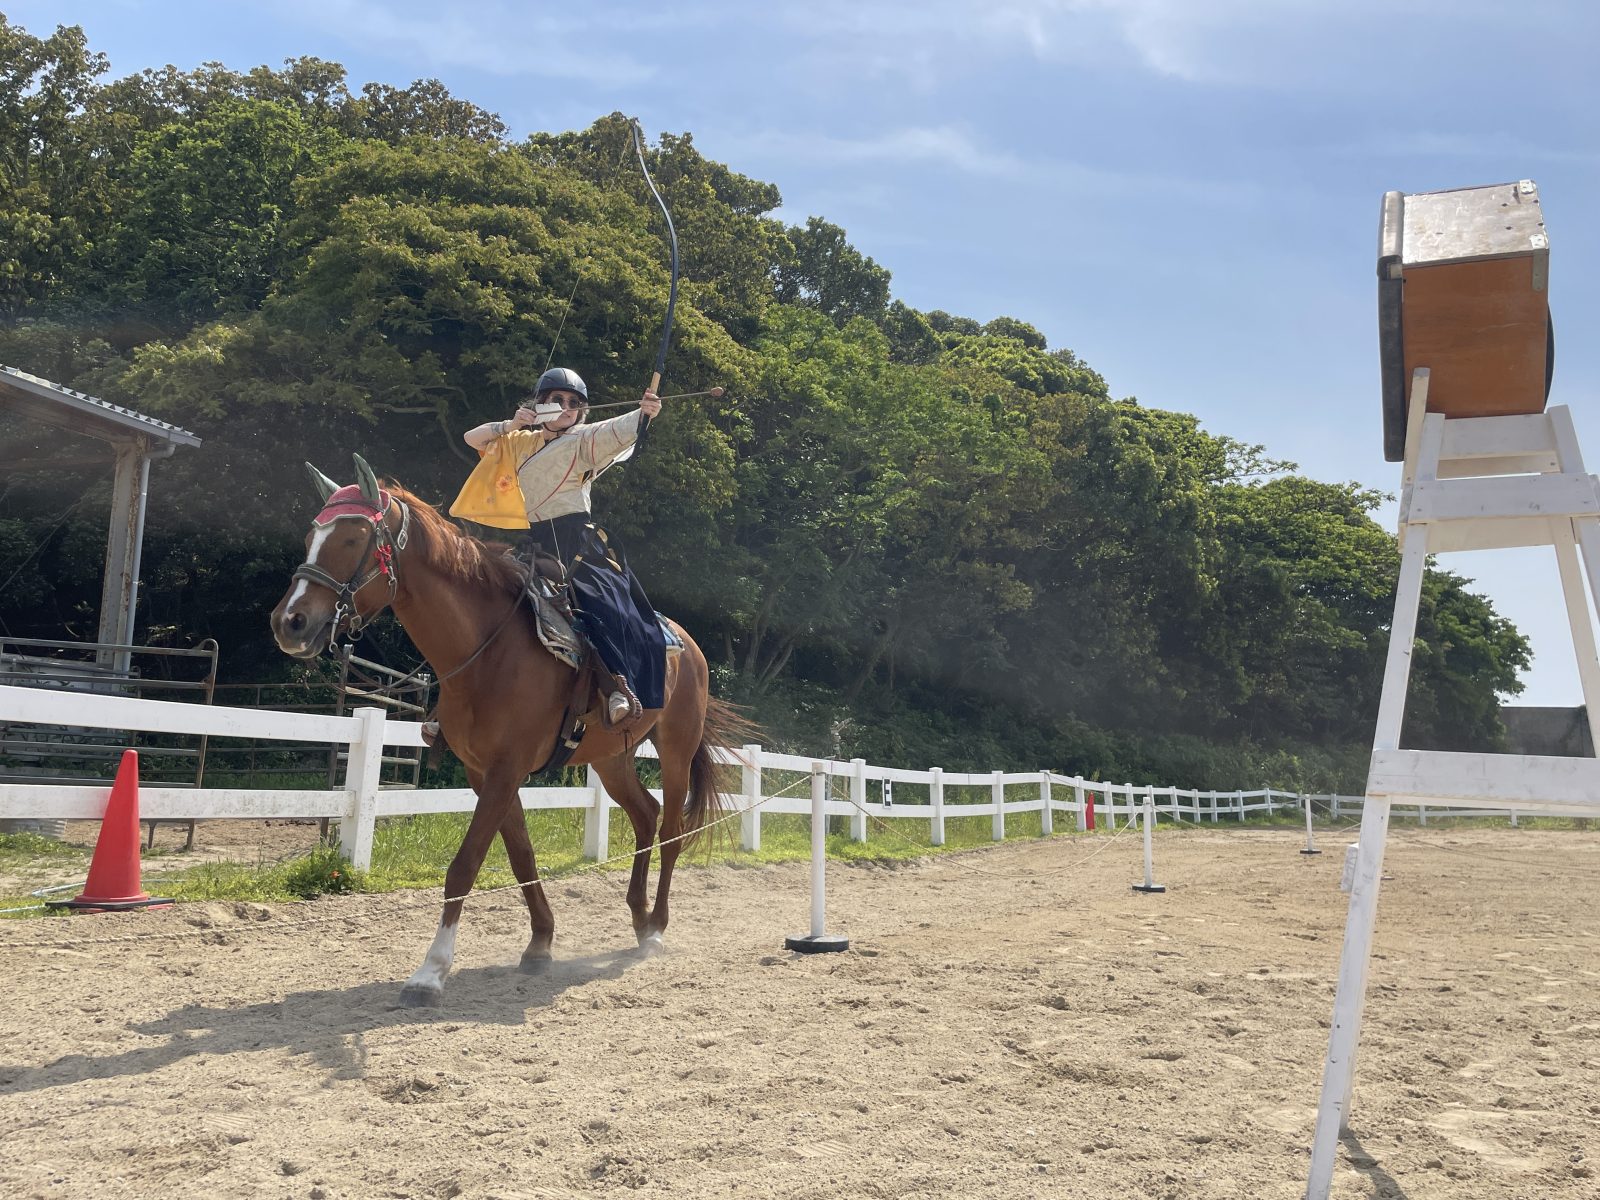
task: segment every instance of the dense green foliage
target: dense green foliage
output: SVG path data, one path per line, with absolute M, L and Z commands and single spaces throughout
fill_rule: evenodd
M 978 321 L 891 300 L 890 275 L 823 218 L 785 226 L 777 188 L 703 158 L 688 134 L 663 136 L 651 163 L 679 228 L 685 274 L 668 390 L 724 385 L 728 398 L 671 404 L 646 453 L 597 487 L 597 509 L 624 541 L 659 607 L 681 616 L 709 652 L 722 690 L 749 702 L 779 735 L 880 760 L 952 767 L 1008 762 L 1202 786 L 1350 784 L 1374 715 L 1398 554 L 1370 514 L 1381 498 L 1355 485 L 1313 481 L 1184 415 L 1114 398 L 1098 373 L 1020 318 Z M 0 360 L 189 428 L 205 440 L 154 471 L 140 616 L 151 638 L 220 639 L 227 676 L 260 680 L 288 670 L 266 636 L 265 614 L 286 583 L 312 506 L 300 460 L 345 476 L 353 449 L 424 495 L 447 501 L 468 469 L 462 430 L 508 413 L 540 373 L 560 329 L 558 360 L 579 367 L 599 400 L 635 397 L 648 373 L 668 286 L 665 232 L 636 171 L 626 121 L 614 114 L 582 132 L 510 141 L 498 119 L 429 82 L 349 91 L 340 66 L 304 58 L 277 70 L 167 69 L 113 81 L 76 28 L 38 39 L 0 19 Z M 0 605 L 10 634 L 90 634 L 98 592 L 105 479 L 47 469 L 8 474 L 0 501 Z M 1456 577 L 1437 572 L 1428 578 L 1407 736 L 1414 745 L 1480 745 L 1501 735 L 1496 706 L 1529 658 L 1525 640 Z M 59 442 L 0 414 L 0 435 L 31 454 L 60 452 Z

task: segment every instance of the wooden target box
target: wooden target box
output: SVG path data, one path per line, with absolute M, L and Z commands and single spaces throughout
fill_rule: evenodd
M 1403 460 L 1411 379 L 1414 368 L 1429 367 L 1428 411 L 1458 417 L 1538 413 L 1544 410 L 1553 364 L 1553 343 L 1547 297 L 1548 241 L 1537 187 L 1531 181 L 1413 194 L 1391 191 L 1383 199 L 1378 260 L 1380 347 L 1386 460 Z

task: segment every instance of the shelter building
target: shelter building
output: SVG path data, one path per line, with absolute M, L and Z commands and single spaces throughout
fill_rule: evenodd
M 28 420 L 107 443 L 113 456 L 60 454 L 27 458 L 0 452 L 0 466 L 9 472 L 31 469 L 115 465 L 97 641 L 124 648 L 131 644 L 138 594 L 141 553 L 151 462 L 170 457 L 180 447 L 200 447 L 201 439 L 189 431 L 8 366 L 0 365 L 0 407 Z M 125 664 L 125 651 L 116 656 Z

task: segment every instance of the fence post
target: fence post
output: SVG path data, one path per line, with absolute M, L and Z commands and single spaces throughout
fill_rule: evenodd
M 595 768 L 591 764 L 587 767 L 586 784 L 591 792 L 590 806 L 585 810 L 583 853 L 584 858 L 595 861 L 605 858 L 609 847 L 609 812 L 608 795 Z
M 865 809 L 866 799 L 866 763 L 864 758 L 853 758 L 850 786 L 850 796 L 852 803 L 851 823 L 850 827 L 852 840 L 863 843 L 868 840 L 868 815 Z
M 1219 794 L 1214 788 L 1210 793 L 1210 812 L 1209 814 L 1211 823 L 1216 824 L 1218 820 L 1219 814 L 1218 808 L 1219 804 Z
M 350 745 L 347 760 L 345 786 L 347 795 L 346 814 L 341 820 L 341 852 L 355 868 L 370 870 L 375 828 L 375 810 L 381 775 L 385 716 L 381 707 L 361 707 L 351 714 L 359 723 L 357 735 Z
M 825 879 L 828 775 L 824 762 L 814 761 L 811 766 L 811 930 L 809 935 L 785 937 L 785 948 L 803 953 L 836 952 L 848 949 L 848 939 L 841 935 L 830 935 L 825 932 Z
M 941 768 L 935 767 L 930 769 L 931 845 L 940 846 L 945 844 L 943 773 Z
M 1005 792 L 1003 780 L 1003 772 L 997 770 L 993 774 L 992 789 L 992 798 L 995 809 L 992 819 L 992 840 L 997 841 L 1003 841 L 1005 837 L 1005 815 L 1004 810 Z
M 1340 818 L 1340 795 L 1336 793 L 1331 795 L 1330 800 L 1331 821 L 1338 822 Z
M 1275 795 L 1274 790 L 1269 787 L 1266 790 L 1265 797 L 1267 804 L 1269 818 L 1275 817 L 1275 808 L 1274 799 Z
M 761 802 L 762 774 L 759 744 L 747 744 L 742 749 L 744 762 L 741 768 L 741 788 L 745 810 L 741 815 L 741 848 L 746 851 L 757 852 L 761 849 Z
M 1053 835 L 1052 791 L 1051 775 L 1049 771 L 1042 771 L 1040 778 L 1041 818 L 1041 836 Z
M 1235 800 L 1237 819 L 1242 823 L 1245 819 L 1245 807 L 1244 802 L 1243 789 L 1238 789 L 1235 794 Z
M 1076 778 L 1073 785 L 1074 791 L 1074 802 L 1076 809 L 1076 827 L 1079 832 L 1085 832 L 1087 828 L 1087 823 L 1084 782 L 1081 776 Z

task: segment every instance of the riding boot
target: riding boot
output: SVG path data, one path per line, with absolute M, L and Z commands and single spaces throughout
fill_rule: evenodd
M 617 687 L 607 698 L 605 724 L 613 728 L 636 719 L 643 713 L 642 705 L 624 679 L 617 677 L 613 679 Z

